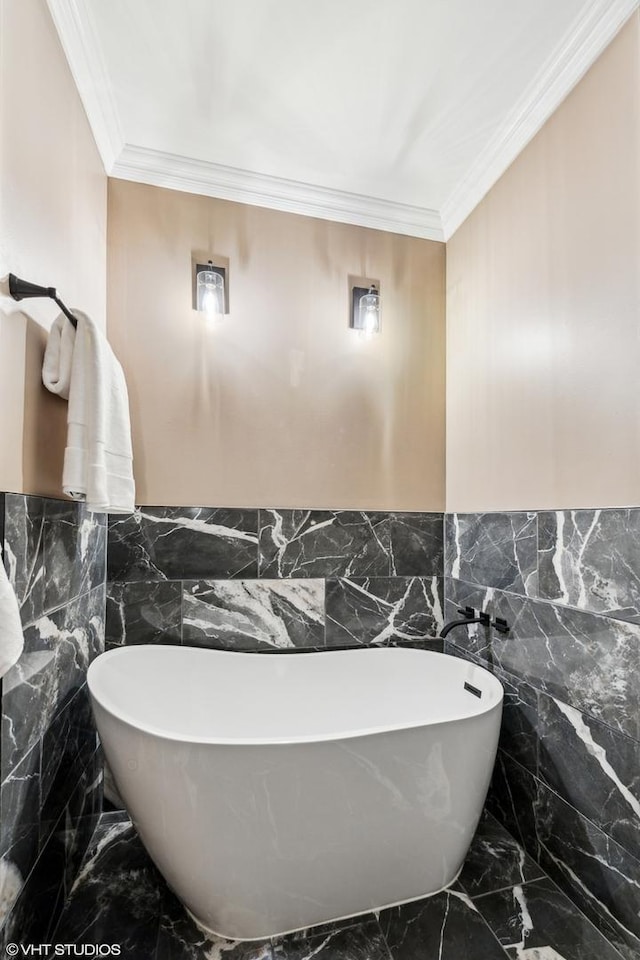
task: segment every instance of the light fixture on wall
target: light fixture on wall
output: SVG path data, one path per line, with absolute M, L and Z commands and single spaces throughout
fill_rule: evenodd
M 368 286 L 361 286 L 356 284 L 352 286 L 352 295 L 350 325 L 353 329 L 360 331 L 362 335 L 369 339 L 374 333 L 380 333 L 381 300 L 379 284 L 375 281 L 366 281 Z
M 214 265 L 210 259 L 207 264 L 195 264 L 196 279 L 195 290 L 195 308 L 206 315 L 208 320 L 220 319 L 226 312 L 226 268 Z

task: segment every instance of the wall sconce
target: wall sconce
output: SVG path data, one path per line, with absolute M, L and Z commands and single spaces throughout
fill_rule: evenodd
M 365 281 L 368 286 L 353 285 L 351 306 L 350 327 L 360 331 L 366 338 L 370 338 L 374 333 L 379 333 L 381 325 L 381 301 L 379 284 L 375 281 Z
M 225 267 L 216 265 L 210 260 L 205 264 L 195 262 L 195 309 L 206 314 L 208 320 L 212 321 L 223 317 L 228 311 L 228 299 L 226 277 L 227 271 Z

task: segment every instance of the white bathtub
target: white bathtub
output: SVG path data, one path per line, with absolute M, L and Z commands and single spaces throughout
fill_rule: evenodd
M 466 661 L 423 650 L 383 648 L 284 655 L 235 653 L 176 646 L 130 646 L 103 653 L 89 666 L 88 683 L 99 733 L 118 788 L 146 848 L 176 894 L 201 926 L 232 940 L 260 939 L 426 896 L 450 884 L 458 874 L 479 819 L 494 763 L 502 708 L 502 686 L 490 673 Z

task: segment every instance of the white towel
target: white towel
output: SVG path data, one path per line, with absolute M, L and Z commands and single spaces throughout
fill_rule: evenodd
M 14 590 L 7 576 L 2 559 L 2 553 L 0 549 L 0 677 L 4 676 L 20 657 L 24 646 L 24 641 L 19 606 Z
M 78 322 L 76 330 L 63 313 L 54 322 L 49 335 L 43 363 L 43 384 L 52 392 L 68 400 L 68 431 L 63 470 L 63 491 L 73 499 L 86 500 L 88 509 L 101 512 L 128 513 L 134 510 L 135 487 L 133 477 L 132 452 L 128 397 L 124 373 L 107 340 L 89 317 L 79 311 L 73 310 Z

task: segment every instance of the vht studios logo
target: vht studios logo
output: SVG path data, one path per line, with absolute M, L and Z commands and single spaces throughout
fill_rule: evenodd
M 38 944 L 28 944 L 8 943 L 5 949 L 6 955 L 10 957 L 84 957 L 95 958 L 115 956 L 121 956 L 121 946 L 117 944 L 50 944 L 46 943 Z

